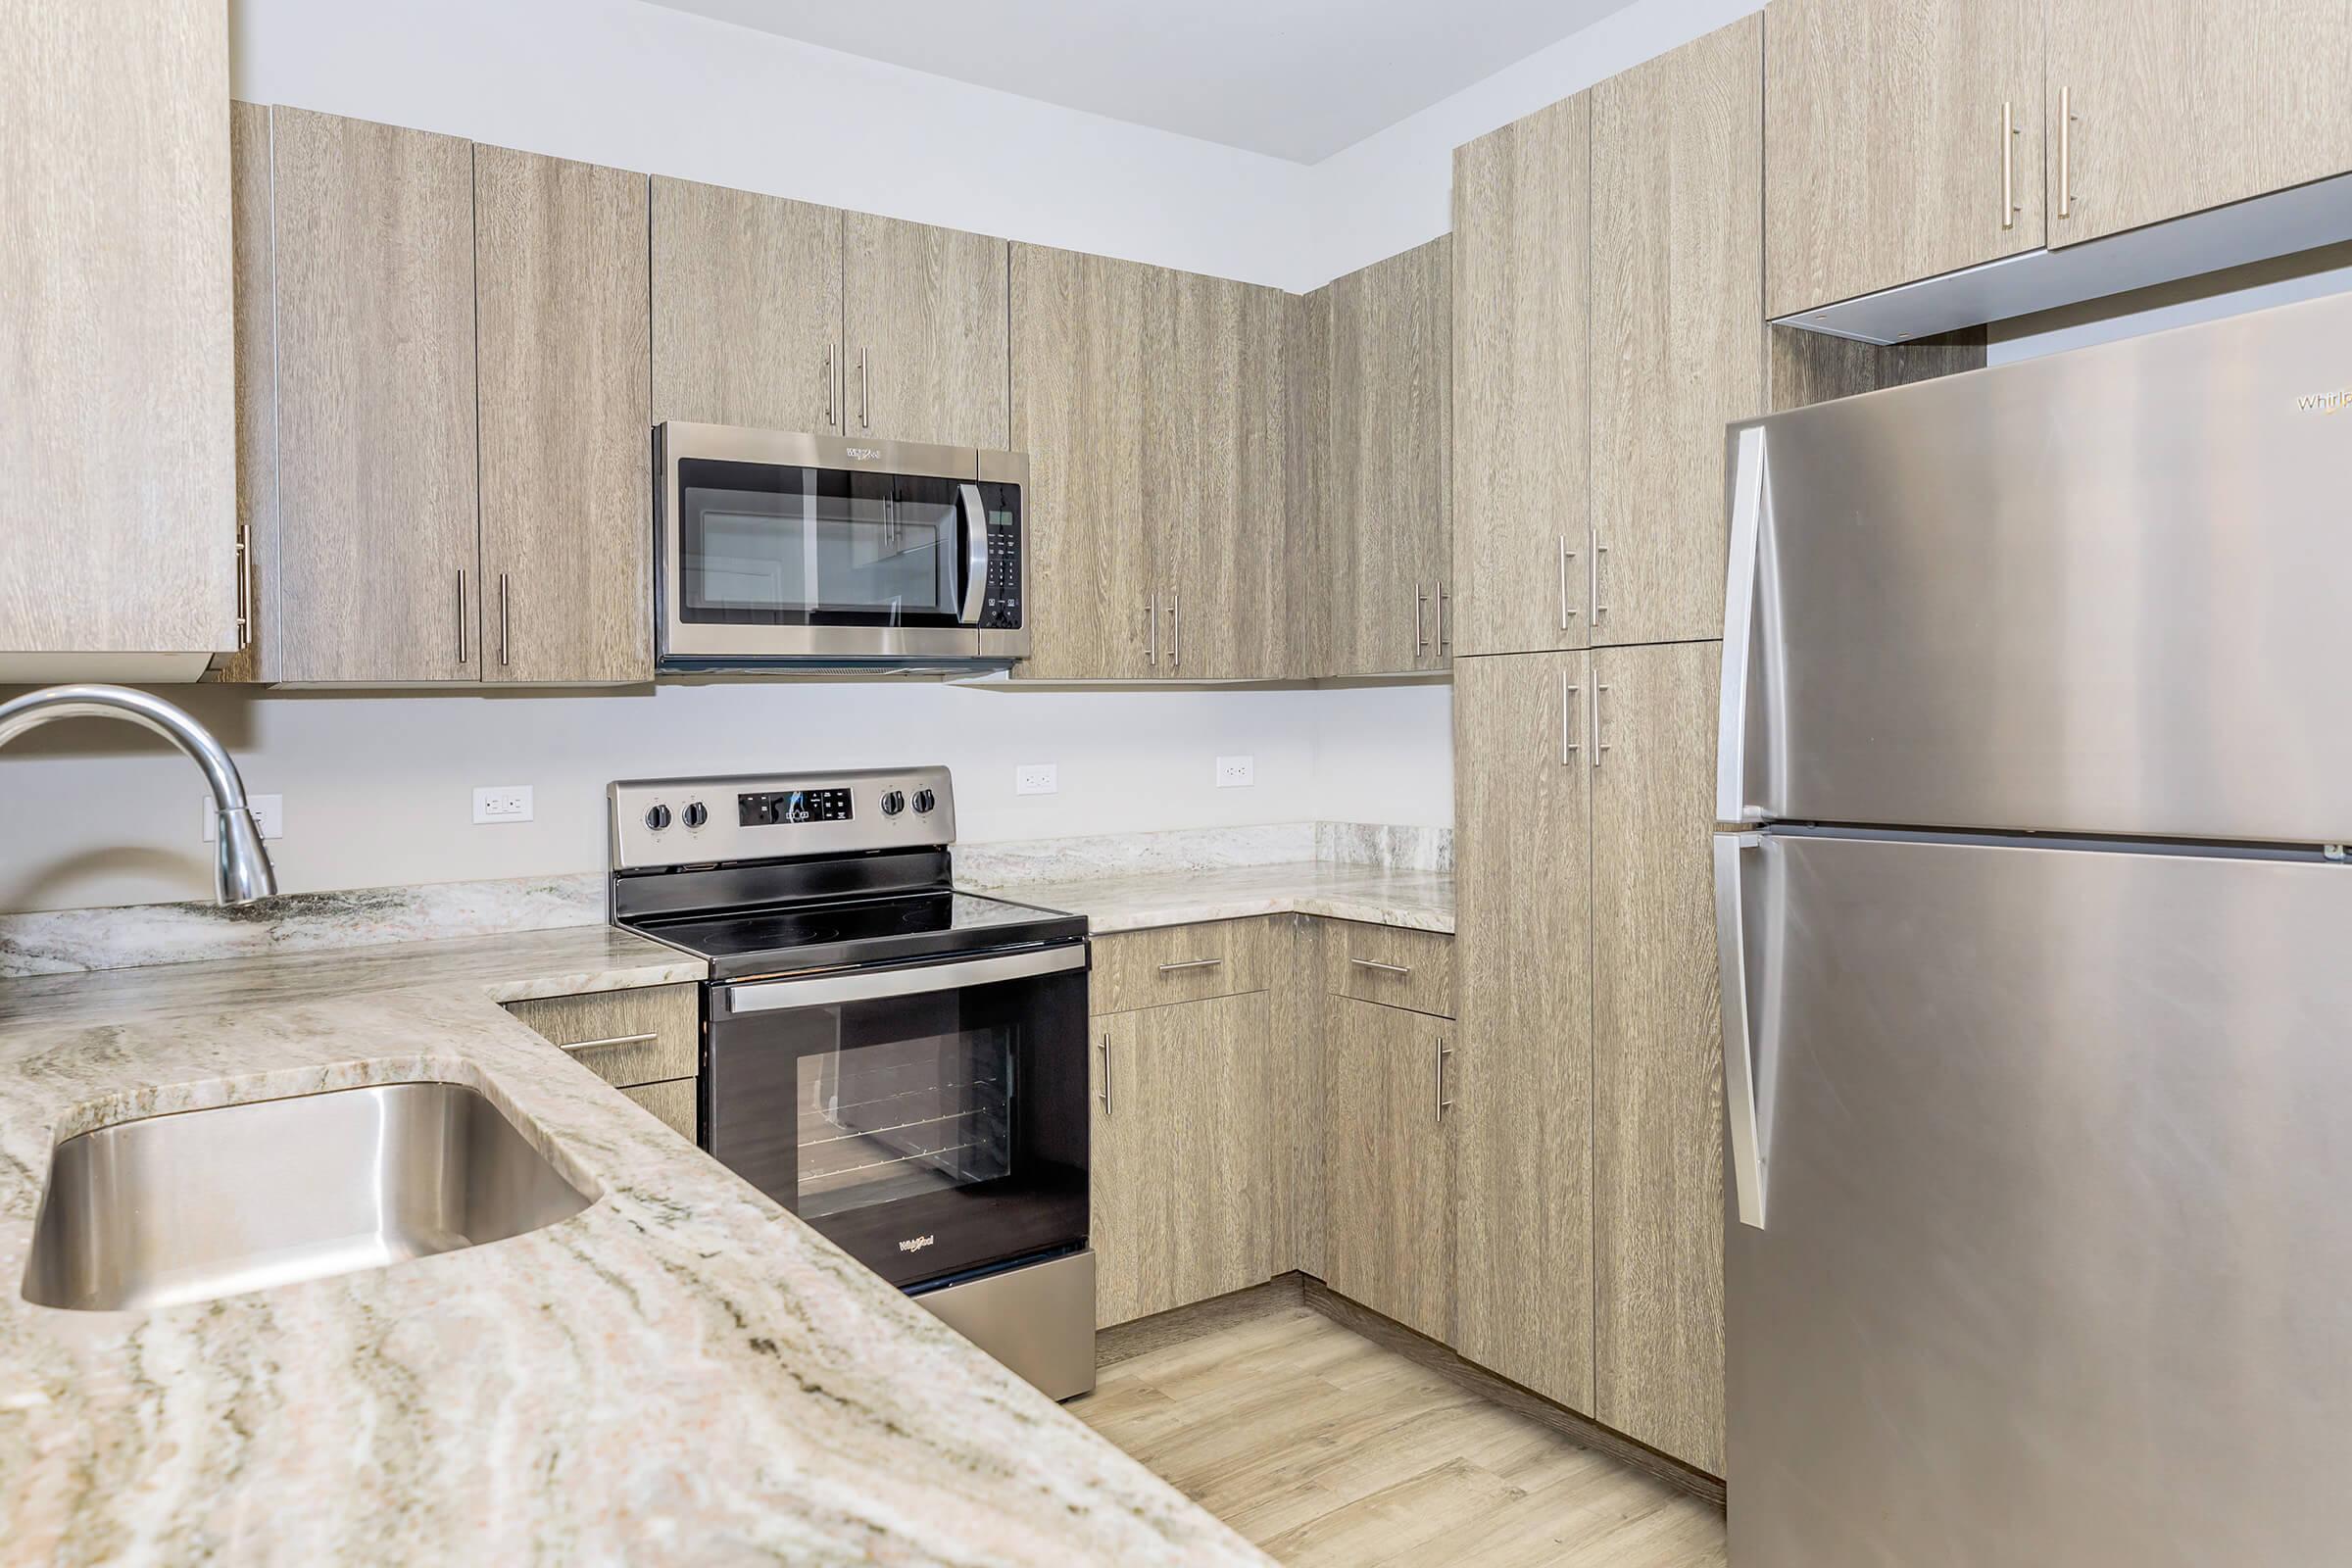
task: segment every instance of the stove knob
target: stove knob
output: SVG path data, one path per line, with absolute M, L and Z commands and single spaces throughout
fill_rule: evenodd
M 895 816 L 903 811 L 906 803 L 903 791 L 891 790 L 884 794 L 880 802 L 880 808 L 886 816 Z
M 689 804 L 685 807 L 682 818 L 685 825 L 691 829 L 700 828 L 707 823 L 709 816 L 707 807 L 698 801 Z
M 646 826 L 651 830 L 658 832 L 663 830 L 671 823 L 671 810 L 666 805 L 656 805 L 647 811 L 645 817 Z
M 912 802 L 914 810 L 919 814 L 927 814 L 934 808 L 936 802 L 933 792 L 927 789 L 921 789 L 914 794 Z

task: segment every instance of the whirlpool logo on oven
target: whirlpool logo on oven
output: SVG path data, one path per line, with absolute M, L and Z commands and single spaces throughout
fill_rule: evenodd
M 933 1246 L 935 1239 L 934 1235 L 924 1235 L 903 1240 L 898 1243 L 899 1250 L 904 1252 L 912 1253 Z
M 2306 395 L 2298 398 L 2296 406 L 2299 412 L 2332 415 L 2341 414 L 2348 408 L 2352 408 L 2352 387 L 2333 392 Z

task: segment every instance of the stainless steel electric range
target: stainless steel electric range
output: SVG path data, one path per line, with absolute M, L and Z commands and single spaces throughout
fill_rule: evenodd
M 1088 1246 L 1087 926 L 1083 917 L 958 891 L 953 886 L 954 801 L 946 767 L 629 781 L 610 786 L 612 923 L 708 959 L 698 1091 L 698 1142 L 709 1152 L 1057 1399 L 1094 1387 L 1095 1259 Z

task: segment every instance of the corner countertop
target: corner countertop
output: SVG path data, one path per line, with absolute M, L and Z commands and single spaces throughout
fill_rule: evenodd
M 816 1564 L 1264 1563 L 1240 1538 L 500 1008 L 499 1000 L 699 978 L 699 961 L 613 931 L 579 929 L 0 982 L 0 1507 L 8 1561 L 788 1561 Z M 602 1191 L 582 1214 L 530 1234 L 453 1253 L 206 1302 L 130 1314 L 34 1307 L 18 1294 L 51 1149 L 60 1138 L 119 1119 L 349 1087 L 434 1078 L 473 1084 Z
M 1064 879 L 1030 881 L 975 889 L 1003 898 L 1087 915 L 1093 935 L 1291 912 L 1445 933 L 1454 930 L 1454 892 L 1452 875 L 1328 861 L 1135 871 Z

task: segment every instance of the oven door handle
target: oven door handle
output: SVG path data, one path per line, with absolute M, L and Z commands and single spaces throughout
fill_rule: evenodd
M 1084 969 L 1088 963 L 1087 944 L 1076 942 L 1054 947 L 923 966 L 846 972 L 792 979 L 726 983 L 713 987 L 714 998 L 733 1015 L 906 997 Z
M 965 483 L 958 486 L 958 511 L 963 521 L 965 581 L 959 616 L 960 623 L 969 626 L 978 624 L 982 614 L 988 565 L 987 519 L 985 504 L 976 484 Z

